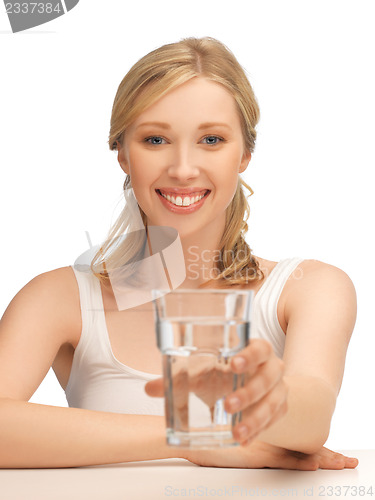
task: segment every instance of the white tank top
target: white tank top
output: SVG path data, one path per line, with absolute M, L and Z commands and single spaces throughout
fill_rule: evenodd
M 149 397 L 144 390 L 145 382 L 161 377 L 128 367 L 116 359 L 112 351 L 105 319 L 103 302 L 99 279 L 92 274 L 73 269 L 78 283 L 82 321 L 82 330 L 80 339 L 75 351 L 69 380 L 65 392 L 69 406 L 94 410 L 130 414 L 164 415 L 164 399 Z M 277 356 L 282 359 L 285 342 L 285 335 L 278 321 L 277 312 L 278 300 L 286 282 L 303 259 L 296 257 L 282 260 L 275 266 L 255 296 L 253 303 L 250 338 L 263 338 L 270 342 Z

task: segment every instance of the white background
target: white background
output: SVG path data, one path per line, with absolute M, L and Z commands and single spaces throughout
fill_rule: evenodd
M 61 18 L 23 33 L 11 34 L 8 20 L 2 8 L 0 16 L 0 161 L 1 265 L 0 311 L 4 311 L 13 295 L 37 274 L 74 263 L 76 257 L 88 248 L 84 231 L 89 231 L 94 244 L 103 237 L 121 206 L 123 175 L 107 145 L 111 107 L 117 87 L 125 73 L 141 56 L 164 43 L 173 42 L 188 36 L 214 36 L 227 45 L 247 71 L 260 105 L 261 113 L 256 151 L 244 177 L 255 191 L 251 204 L 248 240 L 255 254 L 274 261 L 293 256 L 318 259 L 343 269 L 354 282 L 358 297 L 358 319 L 349 349 L 343 386 L 338 401 L 327 446 L 337 449 L 375 448 L 373 413 L 374 292 L 372 287 L 375 277 L 373 262 L 375 204 L 373 199 L 375 89 L 374 56 L 375 38 L 373 1 L 222 1 L 165 1 L 81 0 L 77 7 Z M 31 401 L 67 406 L 64 394 L 51 371 Z

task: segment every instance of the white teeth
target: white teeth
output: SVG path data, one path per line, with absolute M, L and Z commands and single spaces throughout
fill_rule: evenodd
M 166 195 L 162 193 L 161 193 L 164 198 L 165 198 L 172 203 L 178 206 L 189 206 L 192 204 L 197 202 L 204 197 L 204 193 L 203 195 L 198 195 L 194 197 L 189 198 L 191 197 L 185 196 L 182 200 L 182 197 L 178 196 L 175 198 L 174 196 Z

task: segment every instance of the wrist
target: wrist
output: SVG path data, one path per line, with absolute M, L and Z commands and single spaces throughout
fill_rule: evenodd
M 190 449 L 192 448 L 184 447 L 174 446 L 167 444 L 167 440 L 165 431 L 165 427 L 162 437 L 162 444 L 160 448 L 162 452 L 164 458 L 174 458 L 181 459 L 190 460 L 191 457 L 194 451 L 198 451 Z

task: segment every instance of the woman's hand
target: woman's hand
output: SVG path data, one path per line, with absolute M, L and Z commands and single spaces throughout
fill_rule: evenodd
M 249 345 L 231 360 L 230 368 L 234 373 L 247 373 L 247 380 L 244 387 L 228 395 L 225 401 L 225 409 L 230 412 L 242 410 L 242 421 L 233 430 L 234 437 L 243 445 L 238 447 L 209 450 L 205 449 L 187 450 L 185 458 L 197 465 L 215 467 L 246 468 L 272 468 L 306 470 L 355 468 L 358 464 L 358 459 L 347 457 L 323 447 L 317 453 L 309 454 L 278 447 L 256 439 L 256 436 L 285 414 L 287 410 L 287 387 L 283 380 L 284 364 L 274 353 L 270 344 L 262 339 L 253 339 Z M 146 391 L 148 395 L 156 397 L 164 396 L 163 378 L 146 383 Z M 241 425 L 246 425 L 250 431 L 246 435 L 240 435 L 239 429 Z M 239 404 L 235 409 L 230 403 L 233 397 L 238 398 Z M 200 394 L 194 383 L 194 389 L 204 401 L 205 393 Z M 244 361 L 240 367 L 235 361 L 242 357 Z M 203 382 L 210 380 L 207 376 L 198 378 Z
M 283 380 L 284 362 L 275 355 L 270 343 L 261 339 L 252 339 L 249 345 L 231 360 L 231 368 L 233 372 L 238 374 L 242 373 L 246 374 L 246 381 L 244 386 L 228 396 L 225 401 L 224 407 L 227 412 L 232 413 L 242 411 L 242 421 L 233 428 L 233 437 L 242 444 L 246 444 L 255 439 L 258 434 L 270 426 L 287 412 L 287 386 Z
M 355 458 L 351 458 L 335 452 L 323 447 L 317 452 L 313 454 L 307 454 L 274 446 L 258 440 L 256 440 L 247 445 L 231 448 L 206 450 L 208 449 L 187 450 L 185 458 L 191 462 L 201 466 L 229 468 L 267 468 L 301 470 L 311 471 L 319 468 L 337 470 L 357 467 L 359 461 Z
M 270 343 L 261 339 L 252 339 L 250 344 L 233 358 L 219 378 L 216 367 L 206 371 L 204 365 L 201 370 L 198 365 L 189 372 L 189 392 L 194 392 L 211 410 L 217 399 L 224 394 L 228 395 L 225 400 L 224 409 L 230 413 L 236 413 L 242 410 L 242 421 L 233 428 L 233 438 L 242 444 L 248 443 L 287 412 L 287 387 L 283 380 L 284 364 L 274 353 Z M 163 378 L 146 383 L 145 389 L 147 394 L 154 397 L 163 397 Z M 180 391 L 176 390 L 176 398 L 175 404 L 179 405 L 179 414 L 184 415 L 187 410 L 187 398 L 186 389 Z M 232 372 L 239 374 L 245 373 L 245 386 L 232 393 L 233 379 Z M 175 387 L 186 384 L 186 374 L 176 374 L 174 380 Z M 216 387 L 220 380 L 221 388 Z M 180 393 L 181 402 L 177 397 Z

